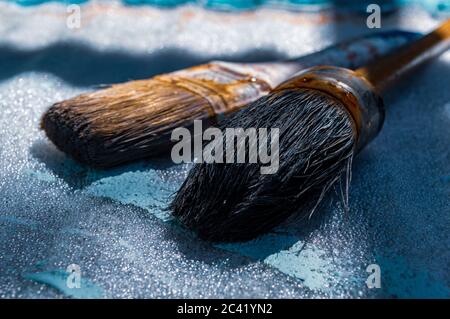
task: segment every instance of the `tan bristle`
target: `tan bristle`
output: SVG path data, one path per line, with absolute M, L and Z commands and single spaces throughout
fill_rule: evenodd
M 141 158 L 156 155 L 167 150 L 171 146 L 170 139 L 171 131 L 176 127 L 189 125 L 195 119 L 206 119 L 211 116 L 212 109 L 207 99 L 189 90 L 169 82 L 156 78 L 148 80 L 134 81 L 114 86 L 94 93 L 84 94 L 68 100 L 54 104 L 44 115 L 41 125 L 49 138 L 59 149 L 71 155 L 80 162 L 97 167 L 109 167 Z
M 192 127 L 193 120 L 202 120 L 207 125 L 215 122 L 217 117 L 235 110 L 265 94 L 270 90 L 271 86 L 261 79 L 241 71 L 238 64 L 226 64 L 218 62 L 193 67 L 183 70 L 158 76 L 147 80 L 132 81 L 127 83 L 114 85 L 106 89 L 82 95 L 54 104 L 44 115 L 41 125 L 49 138 L 58 148 L 72 156 L 80 162 L 96 167 L 105 168 L 167 152 L 173 144 L 170 140 L 173 129 L 180 127 Z

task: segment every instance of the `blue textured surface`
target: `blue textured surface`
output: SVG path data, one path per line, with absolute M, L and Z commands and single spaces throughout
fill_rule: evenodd
M 348 10 L 352 10 L 365 12 L 368 5 L 375 1 L 367 0 L 271 0 L 122 0 L 123 3 L 129 5 L 150 5 L 164 7 L 172 7 L 187 4 L 197 4 L 208 8 L 215 9 L 244 10 L 255 9 L 262 6 L 281 7 L 294 9 L 315 10 L 327 9 L 332 8 L 344 11 Z M 417 4 L 433 12 L 446 11 L 450 10 L 450 3 L 446 0 L 379 0 L 375 3 L 381 6 L 382 10 L 389 11 L 406 5 Z M 25 6 L 36 5 L 51 2 L 58 2 L 66 4 L 82 4 L 90 0 L 3 0 L 17 3 Z
M 450 55 L 445 54 L 386 95 L 387 114 L 384 129 L 378 137 L 355 161 L 350 197 L 350 211 L 346 214 L 332 195 L 327 199 L 324 207 L 308 225 L 293 223 L 247 243 L 214 245 L 202 242 L 171 220 L 164 207 L 187 173 L 189 165 L 174 166 L 165 158 L 141 162 L 106 171 L 100 171 L 81 166 L 54 148 L 38 129 L 39 118 L 48 106 L 55 102 L 89 90 L 99 84 L 124 81 L 130 78 L 141 78 L 218 58 L 260 60 L 294 56 L 367 31 L 363 19 L 353 16 L 348 21 L 329 19 L 322 23 L 322 15 L 284 12 L 258 11 L 253 15 L 222 14 L 183 8 L 173 11 L 127 7 L 82 7 L 88 18 L 79 31 L 65 28 L 66 7 L 57 5 L 29 7 L 0 3 L 0 192 L 0 297 L 226 297 L 365 297 L 450 297 L 450 291 L 450 225 L 450 89 Z M 431 29 L 438 21 L 418 9 L 385 18 L 382 28 L 404 28 L 422 32 Z M 78 291 L 69 290 L 64 284 L 67 275 L 64 271 L 72 262 L 81 266 L 83 288 Z M 369 290 L 365 285 L 367 264 L 379 263 L 382 273 L 382 288 Z M 210 32 L 198 30 L 204 23 Z M 235 23 L 231 29 L 228 19 Z

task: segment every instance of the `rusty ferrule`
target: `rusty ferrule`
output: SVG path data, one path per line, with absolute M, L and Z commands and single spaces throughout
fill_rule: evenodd
M 356 72 L 344 68 L 328 66 L 319 66 L 310 68 L 302 71 L 293 76 L 292 78 L 276 87 L 274 91 L 303 88 L 317 90 L 328 94 L 342 103 L 349 114 L 353 121 L 355 134 L 357 141 L 355 146 L 357 151 L 361 150 L 364 147 L 375 137 L 381 129 L 384 119 L 384 107 L 382 98 L 376 92 L 373 86 L 363 77 Z

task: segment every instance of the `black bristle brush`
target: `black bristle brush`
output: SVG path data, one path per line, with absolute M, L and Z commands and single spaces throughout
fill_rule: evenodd
M 203 239 L 217 242 L 238 241 L 248 240 L 270 230 L 293 215 L 310 216 L 327 191 L 339 180 L 343 181 L 343 197 L 346 204 L 353 156 L 373 139 L 381 129 L 384 119 L 383 102 L 378 93 L 387 82 L 404 70 L 425 60 L 423 57 L 439 44 L 448 48 L 450 33 L 450 20 L 446 20 L 438 29 L 392 54 L 355 71 L 329 66 L 315 67 L 299 73 L 224 122 L 220 128 L 279 128 L 279 170 L 274 174 L 260 174 L 261 164 L 210 164 L 202 163 L 194 165 L 169 207 L 181 223 L 198 234 Z M 240 147 L 248 148 L 247 144 L 242 143 L 234 149 Z

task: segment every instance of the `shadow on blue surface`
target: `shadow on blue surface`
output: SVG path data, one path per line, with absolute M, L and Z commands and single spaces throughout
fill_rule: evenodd
M 101 52 L 89 46 L 74 42 L 72 43 L 56 43 L 42 48 L 31 50 L 26 50 L 0 44 L 0 82 L 20 73 L 30 71 L 39 71 L 51 73 L 76 86 L 94 86 L 122 82 L 130 80 L 147 78 L 157 74 L 169 72 L 204 63 L 214 60 L 237 61 L 242 62 L 260 62 L 278 60 L 286 57 L 281 54 L 270 49 L 253 51 L 231 56 L 207 56 L 203 57 L 178 49 L 168 49 L 160 50 L 152 54 L 128 54 L 122 51 L 109 51 Z M 67 67 L 69 65 L 74 67 Z M 95 70 L 95 72 L 88 71 Z
M 268 50 L 251 52 L 242 56 L 224 57 L 199 57 L 186 52 L 168 49 L 151 55 L 131 55 L 118 52 L 98 52 L 84 45 L 59 43 L 42 49 L 26 51 L 5 46 L 0 49 L 0 67 L 3 71 L 2 80 L 23 72 L 32 71 L 42 71 L 52 73 L 76 86 L 87 86 L 125 81 L 131 79 L 145 78 L 158 73 L 166 72 L 215 59 L 222 59 L 246 61 L 261 61 L 282 58 L 282 54 Z M 396 164 L 420 172 L 424 168 L 414 162 L 414 156 L 422 154 L 424 144 L 411 139 L 411 144 L 406 147 L 412 160 L 408 163 L 394 153 L 385 171 L 376 172 L 380 176 L 367 175 L 367 170 L 376 167 L 375 162 L 380 159 L 369 150 L 355 160 L 353 185 L 358 191 L 355 199 L 364 201 L 364 209 L 360 212 L 365 216 L 351 215 L 348 222 L 367 221 L 367 226 L 363 223 L 369 239 L 377 239 L 382 233 L 381 244 L 375 240 L 368 240 L 369 251 L 382 255 L 391 249 L 390 242 L 398 238 L 401 233 L 423 224 L 424 215 L 416 213 L 428 203 L 405 202 L 404 205 L 415 213 L 410 216 L 406 214 L 409 209 L 403 209 L 398 216 L 383 215 L 390 220 L 379 220 L 377 209 L 379 198 L 370 196 L 372 191 L 364 181 L 366 177 L 383 180 L 385 175 L 398 174 L 389 180 L 391 189 L 401 194 L 406 194 L 405 189 L 395 189 L 403 184 L 398 181 L 411 179 L 411 174 L 389 165 Z M 99 181 L 121 176 L 128 173 L 136 173 L 137 178 L 146 178 L 140 173 L 171 168 L 171 164 L 164 158 L 132 164 L 105 171 L 94 170 L 76 163 L 57 150 L 50 144 L 41 140 L 33 144 L 30 150 L 31 155 L 75 189 L 85 189 Z M 303 245 L 295 253 L 300 254 L 311 233 L 327 223 L 333 217 L 326 204 L 307 225 L 295 222 L 287 225 L 247 243 L 219 245 L 217 247 L 249 257 L 249 260 L 264 260 L 285 250 L 299 242 Z M 215 264 L 230 256 L 219 251 L 213 254 L 200 254 L 198 247 L 209 246 L 211 244 L 192 239 L 196 237 L 173 222 L 167 222 L 165 236 L 173 238 L 180 251 L 189 259 L 202 260 L 206 263 Z M 408 296 L 410 286 L 402 286 L 402 275 L 410 266 L 408 260 L 403 263 L 381 260 L 387 274 L 391 273 L 397 286 L 388 291 L 394 296 Z M 401 100 L 412 87 L 416 87 L 417 78 L 409 78 L 397 86 L 396 92 L 386 100 L 390 102 Z M 439 82 L 449 83 L 448 64 L 440 63 L 437 68 L 441 69 Z M 432 178 L 425 179 L 418 173 L 415 181 L 407 181 L 412 185 L 417 186 Z M 246 261 L 240 261 L 225 265 L 229 268 L 239 267 Z M 289 266 L 286 259 L 279 258 L 277 266 Z M 337 27 L 335 37 L 339 38 L 344 37 Z M 388 107 L 387 121 L 391 118 L 389 113 L 396 111 Z M 430 130 L 433 134 L 433 128 L 424 124 L 423 130 Z M 391 199 L 388 194 L 381 199 L 387 202 Z M 415 280 L 413 273 L 410 280 L 412 288 Z M 434 295 L 438 296 L 445 290 L 439 289 Z M 410 190 L 415 196 L 420 191 Z M 143 221 L 148 217 L 143 210 Z M 78 66 L 71 70 L 67 65 Z M 413 210 L 418 204 L 420 209 Z M 95 67 L 96 72 L 89 72 Z M 406 126 L 409 123 L 398 123 Z
M 154 157 L 150 160 L 145 160 L 119 166 L 109 169 L 101 170 L 95 169 L 77 162 L 59 150 L 47 140 L 37 140 L 30 148 L 30 155 L 46 166 L 50 171 L 63 180 L 74 189 L 81 189 L 103 178 L 112 177 L 120 175 L 127 172 L 137 172 L 149 170 L 162 170 L 175 166 L 168 155 L 163 155 L 158 157 Z
M 145 183 L 148 173 L 160 172 L 169 168 L 180 168 L 176 165 L 166 156 L 142 161 L 106 170 L 98 170 L 79 164 L 55 148 L 50 142 L 39 140 L 33 144 L 30 151 L 31 155 L 46 166 L 50 171 L 63 180 L 72 188 L 82 190 L 97 189 L 93 196 L 100 195 L 126 204 L 121 194 L 127 193 L 130 173 L 136 177 L 134 194 L 139 194 L 140 199 L 136 199 L 135 205 L 145 209 L 148 201 L 143 197 L 158 196 L 162 194 L 149 194 L 137 191 L 140 183 Z M 300 240 L 306 243 L 310 233 L 328 221 L 330 217 L 331 206 L 340 200 L 336 194 L 332 192 L 319 207 L 311 219 L 295 220 L 288 221 L 267 234 L 245 243 L 217 244 L 216 247 L 241 254 L 255 260 L 263 260 L 269 256 L 288 249 Z M 165 208 L 149 209 L 152 214 L 169 222 L 165 224 L 173 231 L 168 231 L 166 235 L 177 242 L 181 251 L 189 258 L 199 258 L 192 254 L 190 241 L 174 237 L 187 236 L 192 239 L 197 236 L 177 224 L 174 220 L 165 220 L 159 211 Z M 104 184 L 113 183 L 118 183 L 118 187 L 108 190 L 98 190 L 98 183 Z M 170 198 L 162 199 L 166 206 Z M 174 192 L 181 181 L 177 181 L 175 185 Z M 206 246 L 211 244 L 205 242 Z

